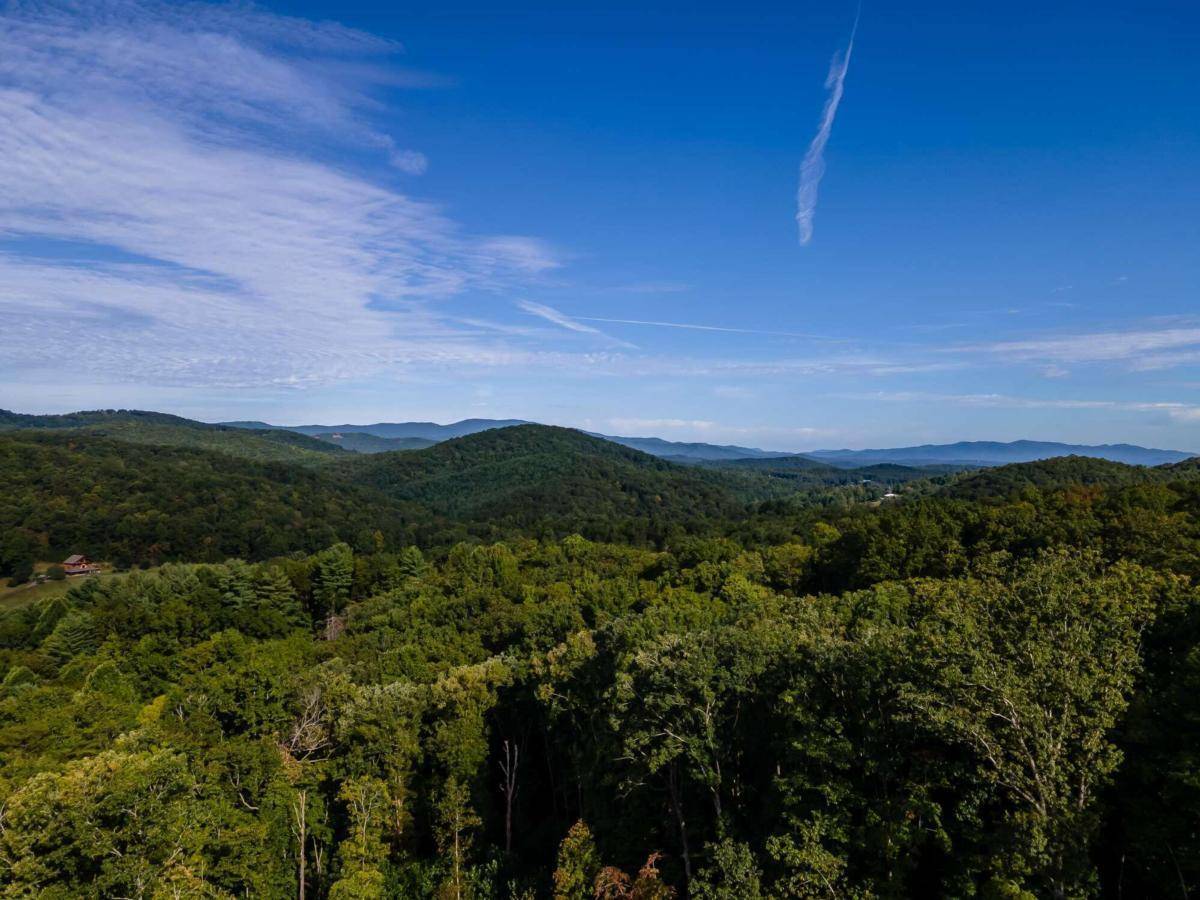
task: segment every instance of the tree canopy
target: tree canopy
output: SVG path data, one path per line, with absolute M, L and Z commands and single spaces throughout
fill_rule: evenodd
M 0 612 L 0 891 L 9 896 L 403 898 L 1183 897 L 1200 889 L 1200 489 L 1187 465 L 1132 473 L 1075 462 L 917 482 L 896 501 L 875 505 L 850 486 L 837 503 L 786 494 L 753 499 L 723 472 L 686 469 L 562 429 L 518 428 L 405 454 L 384 454 L 326 467 L 259 462 L 196 447 L 156 446 L 79 432 L 15 431 L 0 438 L 0 564 L 10 567 L 71 548 L 134 568 L 121 577 L 71 579 L 66 593 Z

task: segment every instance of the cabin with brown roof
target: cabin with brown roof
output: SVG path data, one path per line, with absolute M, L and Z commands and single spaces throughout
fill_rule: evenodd
M 73 576 L 94 575 L 100 571 L 99 566 L 94 564 L 86 556 L 79 554 L 74 554 L 65 559 L 62 564 L 63 570 L 67 576 Z

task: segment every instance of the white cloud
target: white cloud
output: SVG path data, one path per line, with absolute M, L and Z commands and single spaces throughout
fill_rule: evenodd
M 1103 332 L 999 342 L 960 348 L 969 351 L 983 351 L 1019 361 L 1045 362 L 1061 364 L 1124 361 L 1134 367 L 1144 369 L 1163 368 L 1200 360 L 1200 328 L 1190 327 L 1169 328 Z M 1180 353 L 1181 348 L 1196 348 Z
M 949 405 L 963 407 L 1016 409 L 1089 410 L 1163 414 L 1175 421 L 1187 422 L 1200 420 L 1200 405 L 1176 401 L 1128 401 L 1103 399 L 1037 398 L 1013 396 L 996 393 L 944 394 L 924 392 L 882 391 L 859 394 L 847 394 L 846 398 L 893 403 L 914 403 L 926 405 Z
M 413 150 L 396 150 L 391 153 L 389 158 L 392 165 L 399 170 L 411 175 L 422 175 L 428 170 L 428 160 L 424 154 Z
M 549 246 L 543 241 L 529 237 L 508 235 L 490 238 L 482 243 L 481 248 L 484 254 L 491 255 L 494 259 L 529 273 L 539 273 L 556 268 L 561 264 Z
M 436 208 L 329 161 L 343 144 L 379 149 L 379 160 L 417 169 L 419 160 L 369 123 L 369 86 L 389 80 L 387 57 L 397 46 L 354 30 L 274 15 L 251 7 L 102 0 L 92 3 L 13 4 L 0 19 L 0 242 L 0 322 L 7 338 L 0 347 L 0 376 L 33 364 L 162 384 L 302 386 L 356 378 L 410 365 L 481 364 L 539 356 L 462 333 L 431 304 L 467 289 L 492 290 L 521 284 L 557 263 L 545 243 L 520 236 L 473 237 Z M 86 336 L 61 326 L 64 321 L 86 324 Z

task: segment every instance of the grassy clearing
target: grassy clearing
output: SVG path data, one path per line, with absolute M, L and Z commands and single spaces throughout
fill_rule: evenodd
M 46 580 L 40 583 L 31 582 L 15 586 L 8 586 L 7 580 L 0 579 L 0 610 L 16 609 L 38 601 L 64 595 L 70 588 L 81 585 L 89 579 L 96 578 L 106 581 L 119 575 L 111 571 L 103 571 L 96 575 L 67 578 L 60 581 Z M 52 563 L 40 563 L 35 566 L 35 575 L 42 575 Z

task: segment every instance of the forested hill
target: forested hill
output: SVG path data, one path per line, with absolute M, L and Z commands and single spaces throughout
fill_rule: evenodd
M 0 432 L 0 576 L 78 551 L 122 566 L 163 563 L 157 570 L 13 588 L 0 608 L 0 895 L 18 897 L 267 897 L 510 900 L 748 900 L 849 897 L 1184 897 L 1200 891 L 1200 460 L 1150 469 L 1068 458 L 904 484 L 897 499 L 867 502 L 862 484 L 816 485 L 840 500 L 823 507 L 778 473 L 832 478 L 818 463 L 769 461 L 722 469 L 685 467 L 567 429 L 525 426 L 481 433 L 410 453 L 331 454 L 327 465 L 255 461 L 197 446 L 159 446 L 91 432 L 108 421 Z M 136 420 L 120 426 L 175 440 L 186 423 Z
M 620 536 L 637 540 L 649 539 L 668 528 L 731 516 L 745 508 L 746 494 L 770 495 L 764 481 L 723 477 L 674 464 L 642 452 L 569 429 L 537 425 L 524 425 L 482 432 L 410 453 L 377 455 L 342 467 L 357 484 L 369 485 L 391 497 L 416 501 L 447 517 L 529 529 L 536 533 L 568 533 L 574 530 L 596 537 Z
M 336 442 L 328 442 L 287 430 L 251 430 L 220 425 L 212 425 L 168 414 L 135 410 L 98 410 L 59 415 L 23 415 L 0 410 L 0 433 L 34 429 L 112 437 L 126 442 L 155 446 L 186 447 L 212 450 L 249 460 L 321 464 L 344 454 Z
M 696 471 L 566 429 L 532 426 L 494 430 L 442 443 L 426 450 L 361 456 L 330 449 L 334 461 L 325 466 L 307 466 L 307 453 L 286 463 L 243 459 L 256 436 L 240 430 L 195 430 L 177 423 L 124 421 L 108 425 L 65 424 L 60 428 L 0 432 L 0 529 L 0 577 L 7 577 L 16 565 L 78 552 L 122 563 L 155 563 L 167 560 L 207 561 L 234 556 L 256 559 L 298 550 L 308 552 L 341 539 L 365 549 L 375 545 L 375 532 L 390 547 L 413 541 L 435 549 L 469 537 L 491 539 L 529 534 L 561 536 L 575 532 L 598 538 L 620 537 L 640 544 L 663 542 L 669 534 L 716 528 L 715 523 L 744 514 L 748 503 L 775 490 L 765 479 Z
M 0 409 L 0 430 L 39 428 L 71 428 L 118 423 L 137 422 L 148 424 L 196 426 L 200 423 L 175 415 L 151 411 L 116 409 L 81 411 L 64 414 L 26 414 Z
M 54 427 L 0 431 L 0 471 L 6 490 L 0 498 L 0 578 L 27 568 L 30 563 L 78 552 L 126 563 L 221 559 L 234 555 L 258 560 L 277 553 L 313 550 L 339 539 L 364 549 L 376 545 L 376 531 L 387 547 L 415 541 L 428 549 L 443 549 L 458 540 L 582 534 L 591 539 L 625 541 L 640 546 L 664 546 L 684 534 L 734 533 L 781 541 L 819 506 L 855 515 L 890 489 L 944 505 L 959 500 L 1001 501 L 1032 491 L 1051 492 L 1076 486 L 1117 488 L 1151 482 L 1188 481 L 1200 473 L 1194 461 L 1150 469 L 1085 458 L 1065 458 L 929 479 L 930 470 L 884 465 L 849 471 L 799 457 L 681 465 L 569 429 L 530 425 L 484 431 L 415 451 L 358 456 L 291 432 L 262 433 L 208 426 L 159 415 L 121 412 L 61 417 Z M 969 522 L 974 509 L 950 513 L 951 521 Z
M 1195 460 L 1153 467 L 1132 465 L 1101 459 L 1079 456 L 1069 456 L 975 471 L 951 483 L 941 491 L 946 496 L 970 499 L 1004 498 L 1031 488 L 1047 490 L 1078 486 L 1099 486 L 1114 487 L 1155 482 L 1186 481 L 1200 477 L 1200 469 Z
M 812 484 L 841 485 L 870 482 L 896 485 L 912 481 L 939 477 L 961 471 L 965 467 L 949 465 L 937 465 L 918 467 L 887 463 L 880 463 L 851 469 L 834 465 L 802 455 L 773 458 L 748 458 L 699 462 L 699 466 L 709 469 L 752 473 L 799 483 Z
M 237 557 L 257 559 L 295 551 L 309 552 L 339 540 L 351 541 L 379 530 L 392 543 L 401 541 L 401 507 L 303 466 L 255 462 L 192 447 L 149 446 L 76 431 L 37 430 L 0 434 L 0 575 L 18 561 L 57 559 L 75 551 L 123 565 L 176 560 L 206 561 Z

